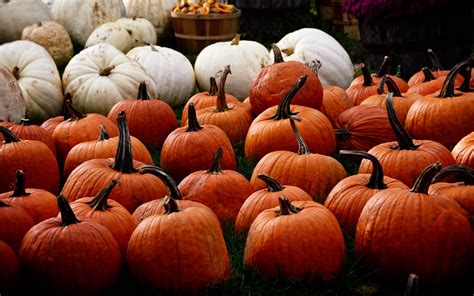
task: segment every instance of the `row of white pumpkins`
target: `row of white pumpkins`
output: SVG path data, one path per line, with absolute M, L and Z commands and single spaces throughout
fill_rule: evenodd
M 0 120 L 18 121 L 22 117 L 26 117 L 35 122 L 40 122 L 62 113 L 63 93 L 70 93 L 76 106 L 83 112 L 107 114 L 111 107 L 120 100 L 135 98 L 138 86 L 141 81 L 146 81 L 150 96 L 162 99 L 174 107 L 182 106 L 194 92 L 196 79 L 201 90 L 209 90 L 209 78 L 216 75 L 225 65 L 230 64 L 233 72 L 226 82 L 226 91 L 242 100 L 247 97 L 252 80 L 261 68 L 272 62 L 272 53 L 256 41 L 240 41 L 237 36 L 232 42 L 218 42 L 207 47 L 198 55 L 194 68 L 186 57 L 173 49 L 143 44 L 155 44 L 157 39 L 153 24 L 142 18 L 121 18 L 112 22 L 107 22 L 97 26 L 87 38 L 86 48 L 73 57 L 71 41 L 67 41 L 75 32 L 65 29 L 59 24 L 51 21 L 29 26 L 23 29 L 23 38 L 37 42 L 15 41 L 0 46 L 0 77 Z M 318 74 L 323 85 L 336 85 L 346 89 L 353 78 L 353 65 L 346 51 L 336 40 L 329 35 L 317 29 L 307 28 L 288 34 L 276 44 L 284 51 L 285 60 L 297 60 L 308 64 L 317 58 L 322 64 Z M 58 69 L 67 63 L 61 80 Z M 56 0 L 54 5 L 58 5 L 68 0 Z M 74 5 L 70 5 L 69 10 L 78 9 Z M 79 24 L 80 17 L 72 18 Z M 15 0 L 28 2 L 34 0 Z M 17 79 L 19 86 L 15 85 Z

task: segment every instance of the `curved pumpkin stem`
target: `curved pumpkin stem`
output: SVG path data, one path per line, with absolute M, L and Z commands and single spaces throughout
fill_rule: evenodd
M 25 176 L 23 170 L 16 170 L 16 180 L 14 188 L 12 195 L 9 196 L 12 197 L 24 197 L 29 195 L 31 194 L 26 192 L 25 183 Z
M 32 124 L 30 120 L 30 119 L 25 118 L 21 118 L 20 121 L 20 125 L 23 126 L 31 126 Z
M 270 192 L 275 192 L 282 191 L 285 187 L 281 185 L 278 181 L 265 174 L 259 174 L 257 177 L 261 180 L 265 182 L 267 186 L 267 190 Z
M 117 123 L 119 131 L 119 138 L 118 149 L 116 153 L 114 163 L 112 167 L 115 170 L 125 174 L 129 174 L 133 173 L 137 171 L 133 166 L 132 145 L 131 146 L 130 134 L 127 121 L 125 112 L 121 111 L 117 117 Z
M 377 77 L 381 78 L 388 73 L 389 64 L 390 62 L 390 58 L 388 56 L 384 56 L 383 62 L 382 63 L 380 67 L 378 72 L 374 75 Z
M 287 119 L 289 118 L 294 120 L 301 121 L 301 118 L 295 116 L 299 113 L 291 112 L 290 104 L 292 100 L 298 92 L 304 85 L 307 79 L 307 75 L 305 75 L 300 77 L 285 95 L 278 106 L 276 113 L 271 117 L 267 119 L 280 120 Z
M 231 45 L 239 45 L 240 41 L 241 34 L 236 34 L 234 38 L 232 40 L 230 44 Z
M 299 131 L 293 119 L 290 119 L 290 123 L 295 136 L 298 143 L 298 155 L 308 154 L 312 154 L 311 153 L 307 145 L 299 132 Z
M 286 197 L 282 196 L 283 197 L 279 197 L 279 209 L 277 212 L 277 216 L 281 216 L 286 215 L 295 214 L 301 211 L 301 209 L 294 206 L 291 203 Z
M 5 140 L 3 142 L 6 144 L 15 142 L 19 142 L 21 141 L 12 131 L 7 128 L 3 126 L 0 126 L 0 132 Z
M 467 166 L 463 165 L 452 165 L 444 168 L 435 175 L 432 180 L 432 183 L 435 183 L 440 182 L 447 177 L 450 176 L 454 175 L 458 181 L 464 182 L 465 185 L 474 185 L 474 170 Z
M 79 120 L 86 117 L 86 115 L 81 112 L 74 107 L 71 100 L 71 94 L 69 93 L 65 95 L 66 97 L 64 104 L 65 110 L 65 120 L 67 116 L 67 118 L 73 120 Z
M 470 86 L 471 78 L 471 67 L 464 67 L 464 68 L 460 70 L 459 74 L 463 77 L 464 80 L 460 87 L 457 88 L 457 90 L 459 90 L 463 92 L 474 92 L 474 88 L 473 90 Z
M 461 70 L 466 67 L 471 67 L 474 63 L 474 58 L 469 58 L 467 59 L 462 61 L 457 64 L 451 69 L 446 78 L 444 82 L 440 92 L 437 98 L 447 98 L 456 96 L 454 92 L 455 87 L 454 87 L 456 79 L 456 77 Z
M 396 84 L 393 80 L 393 79 L 386 75 L 384 75 L 380 82 L 378 90 L 379 94 L 383 93 L 384 85 L 387 85 L 388 92 L 393 93 L 393 96 L 399 97 L 403 97 L 402 93 L 401 92 Z
M 274 64 L 280 63 L 284 62 L 281 50 L 280 49 L 276 44 L 272 44 L 271 47 L 273 51 L 274 57 Z
M 415 182 L 414 186 L 413 187 L 410 191 L 411 192 L 417 193 L 428 194 L 428 190 L 430 185 L 433 178 L 441 169 L 441 165 L 440 161 L 430 165 L 425 168 L 421 173 Z
M 100 124 L 100 134 L 98 140 L 98 141 L 102 141 L 107 140 L 110 138 L 106 130 L 104 125 L 102 124 Z
M 145 81 L 141 81 L 138 89 L 137 100 L 150 100 L 150 98 L 148 94 L 146 85 Z
M 186 132 L 189 132 L 198 131 L 203 128 L 199 125 L 197 118 L 197 117 L 195 108 L 194 103 L 190 103 L 188 107 L 188 126 L 186 130 Z
M 364 79 L 362 85 L 366 87 L 374 85 L 374 82 L 372 77 L 370 73 L 368 68 L 367 67 L 364 63 L 361 63 L 360 66 L 361 71 Z
M 380 163 L 377 158 L 373 155 L 369 153 L 364 151 L 348 150 L 340 150 L 338 154 L 343 155 L 356 156 L 370 161 L 372 165 L 372 172 L 369 181 L 365 186 L 372 189 L 377 189 L 381 190 L 387 188 L 387 186 L 384 182 L 384 176 L 383 169 Z
M 167 187 L 170 193 L 170 195 L 173 199 L 177 199 L 180 200 L 181 198 L 181 194 L 174 179 L 159 167 L 151 165 L 145 165 L 140 168 L 139 173 L 142 174 L 148 174 L 146 173 L 152 174 L 160 178 Z
M 431 71 L 426 67 L 424 67 L 423 66 L 422 71 L 424 75 L 423 83 L 424 82 L 428 82 L 434 80 L 435 78 Z
M 210 77 L 210 90 L 209 88 L 208 96 L 216 96 L 218 91 L 218 88 L 215 77 Z
M 398 145 L 391 148 L 393 149 L 406 150 L 415 150 L 420 146 L 414 144 L 411 137 L 400 122 L 398 118 L 394 109 L 393 102 L 393 93 L 388 93 L 386 99 L 386 108 L 390 125 L 397 139 Z
M 173 213 L 181 211 L 176 202 L 176 200 L 168 196 L 164 198 L 163 205 L 166 214 L 170 214 Z
M 106 76 L 110 75 L 112 71 L 115 67 L 114 65 L 110 66 L 109 66 L 100 70 L 99 73 L 100 76 Z
M 404 295 L 405 296 L 416 296 L 420 295 L 418 293 L 419 277 L 415 274 L 410 274 L 408 279 L 406 289 Z
M 68 202 L 61 193 L 60 193 L 57 199 L 58 203 L 58 207 L 61 214 L 61 226 L 65 227 L 66 226 L 74 224 L 80 223 L 81 221 L 77 219 L 75 215 Z
M 207 171 L 207 173 L 212 174 L 219 174 L 223 173 L 223 172 L 221 168 L 222 159 L 223 151 L 222 147 L 219 147 L 213 156 L 210 167 Z
M 223 70 L 219 86 L 217 93 L 217 101 L 216 110 L 219 112 L 223 112 L 228 110 L 229 109 L 226 101 L 225 86 L 226 81 L 228 74 L 232 74 L 230 67 L 230 65 L 226 65 Z
M 431 61 L 432 65 L 432 70 L 435 71 L 439 71 L 443 70 L 443 69 L 440 62 L 438 57 L 432 49 L 428 49 L 427 51 Z
M 104 188 L 100 190 L 97 194 L 91 201 L 85 203 L 88 205 L 95 211 L 105 211 L 113 206 L 108 205 L 107 201 L 113 189 L 118 183 L 119 182 L 115 179 L 111 181 L 111 183 Z
M 13 67 L 13 68 L 11 72 L 14 77 L 17 81 L 20 79 L 20 70 L 18 66 L 17 66 Z

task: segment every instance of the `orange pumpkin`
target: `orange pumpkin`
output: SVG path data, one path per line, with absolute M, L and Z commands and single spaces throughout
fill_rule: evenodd
M 474 132 L 471 132 L 471 133 L 462 138 L 454 147 L 452 151 L 452 154 L 457 164 L 464 165 L 474 168 Z
M 19 247 L 23 238 L 25 234 L 29 229 L 35 225 L 32 217 L 27 211 L 20 207 L 11 205 L 0 200 L 0 240 L 6 243 L 16 252 L 18 252 Z
M 356 78 L 351 84 L 346 90 L 346 94 L 347 93 L 353 105 L 358 105 L 364 100 L 370 96 L 379 94 L 379 90 L 378 87 L 365 64 L 361 63 L 359 67 L 360 67 L 362 74 L 362 80 Z M 377 83 L 379 80 L 377 78 Z M 356 83 L 356 79 L 358 82 Z
M 432 64 L 432 68 L 424 67 L 422 70 L 417 72 L 411 76 L 407 83 L 410 88 L 422 82 L 426 82 L 427 76 L 429 76 L 433 78 L 444 77 L 448 75 L 449 71 L 443 69 L 440 62 L 438 57 L 432 49 L 428 49 L 427 52 L 430 58 Z M 440 86 L 438 90 L 442 87 Z M 406 91 L 409 92 L 411 91 Z M 435 91 L 431 92 L 432 93 Z
M 336 119 L 341 113 L 350 108 L 354 106 L 353 105 L 346 91 L 339 87 L 335 86 L 323 86 L 323 102 L 321 108 L 321 112 L 327 116 L 334 128 Z
M 46 144 L 50 148 L 54 155 L 56 155 L 56 150 L 54 141 L 50 133 L 40 126 L 31 124 L 30 119 L 21 119 L 20 124 L 13 124 L 8 127 L 17 137 L 23 140 L 37 140 L 42 142 Z
M 19 264 L 18 259 L 15 253 L 11 247 L 4 242 L 0 240 L 0 292 L 9 295 L 9 293 L 14 291 L 19 280 Z
M 422 69 L 423 76 L 424 74 L 424 79 L 417 83 L 412 85 L 407 91 L 409 93 L 416 93 L 424 96 L 427 95 L 432 94 L 440 90 L 441 89 L 446 78 L 446 76 L 439 76 L 435 77 L 431 71 L 427 68 L 426 67 Z

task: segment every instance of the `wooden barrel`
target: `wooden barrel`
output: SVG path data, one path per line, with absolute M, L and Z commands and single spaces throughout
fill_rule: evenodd
M 443 67 L 447 70 L 463 59 L 470 57 L 471 53 L 473 29 L 471 9 L 455 8 L 450 8 L 424 11 L 422 15 L 410 15 L 387 18 L 380 20 L 371 20 L 367 22 L 359 18 L 359 26 L 362 50 L 365 58 L 365 62 L 371 69 L 376 70 L 381 63 L 384 56 L 389 56 L 393 59 L 391 63 L 393 70 L 397 65 L 401 65 L 401 76 L 406 79 L 425 66 L 432 66 L 426 51 L 430 48 L 437 54 Z
M 232 13 L 226 14 L 218 14 L 198 15 L 186 14 L 171 12 L 171 18 L 174 30 L 174 34 L 176 39 L 178 48 L 181 52 L 188 53 L 197 54 L 205 47 L 216 42 L 232 40 L 239 31 L 239 19 L 241 14 L 241 10 L 233 8 L 236 10 Z

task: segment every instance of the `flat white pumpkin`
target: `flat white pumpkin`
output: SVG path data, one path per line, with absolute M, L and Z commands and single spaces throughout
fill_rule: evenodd
M 85 46 L 86 48 L 95 45 L 102 43 L 106 43 L 112 45 L 121 51 L 121 52 L 126 53 L 132 48 L 133 44 L 133 40 L 130 32 L 126 29 L 118 25 L 114 22 L 109 22 L 103 24 L 96 28 L 94 30 L 86 41 Z
M 195 72 L 199 87 L 203 91 L 208 91 L 210 86 L 209 78 L 213 76 L 227 65 L 231 65 L 232 75 L 229 75 L 226 81 L 226 87 L 225 92 L 233 95 L 242 101 L 248 96 L 249 91 L 252 81 L 262 68 L 268 65 L 270 61 L 270 57 L 267 49 L 258 42 L 242 40 L 238 37 L 229 42 L 218 42 L 210 45 L 203 49 L 197 57 L 195 64 Z
M 62 113 L 63 103 L 63 96 L 60 76 L 58 70 L 54 61 L 46 50 L 41 46 L 31 41 L 19 40 L 0 46 L 0 65 L 4 66 L 13 72 L 19 84 L 26 103 L 26 117 L 35 122 L 40 122 Z
M 21 119 L 25 117 L 26 108 L 26 104 L 22 95 L 20 86 L 10 70 L 4 66 L 0 64 L 0 121 L 6 121 L 19 123 Z
M 133 42 L 132 48 L 135 47 L 151 44 L 157 44 L 157 38 L 156 31 L 153 25 L 148 19 L 142 18 L 132 17 L 134 18 L 121 18 L 115 21 L 116 24 L 128 30 L 132 38 Z
M 74 56 L 66 67 L 63 74 L 63 87 L 66 93 L 70 93 L 75 106 L 82 112 L 87 113 L 99 113 L 106 116 L 114 104 L 125 99 L 135 99 L 138 93 L 138 89 L 140 82 L 145 81 L 147 85 L 147 89 L 151 97 L 156 97 L 157 93 L 156 88 L 156 84 L 149 74 L 134 60 L 128 57 L 113 46 L 108 44 L 102 43 L 85 49 L 75 56 Z
M 52 14 L 55 21 L 63 25 L 68 32 L 74 44 L 83 47 L 86 41 L 95 28 L 107 22 L 112 22 L 124 16 L 125 12 L 125 8 L 122 0 L 55 0 L 52 9 Z
M 348 87 L 353 78 L 354 69 L 353 64 L 348 54 L 338 41 L 328 34 L 320 30 L 313 28 L 304 28 L 285 35 L 276 45 L 282 50 L 285 61 L 294 60 L 309 64 L 316 59 L 321 62 L 321 67 L 318 72 L 318 76 L 323 86 L 328 85 L 338 86 L 344 89 Z M 273 60 L 273 54 L 271 51 L 271 57 Z
M 150 21 L 153 25 L 155 27 L 158 38 L 167 30 L 170 25 L 171 18 L 170 13 L 171 9 L 178 3 L 174 0 L 124 0 L 126 11 L 127 17 L 135 17 L 144 18 Z
M 72 42 L 67 32 L 63 26 L 53 21 L 45 21 L 25 27 L 22 34 L 22 40 L 30 40 L 44 47 L 52 57 L 59 68 L 65 66 L 74 54 Z
M 22 32 L 25 27 L 39 22 L 52 20 L 52 17 L 48 8 L 41 0 L 25 0 L 3 1 L 0 0 L 0 44 L 21 39 Z
M 135 60 L 150 73 L 157 86 L 157 95 L 156 97 L 166 102 L 173 107 L 177 107 L 183 105 L 194 91 L 195 85 L 195 77 L 193 67 L 187 58 L 181 53 L 169 48 L 156 46 L 145 46 L 134 48 L 126 55 Z

